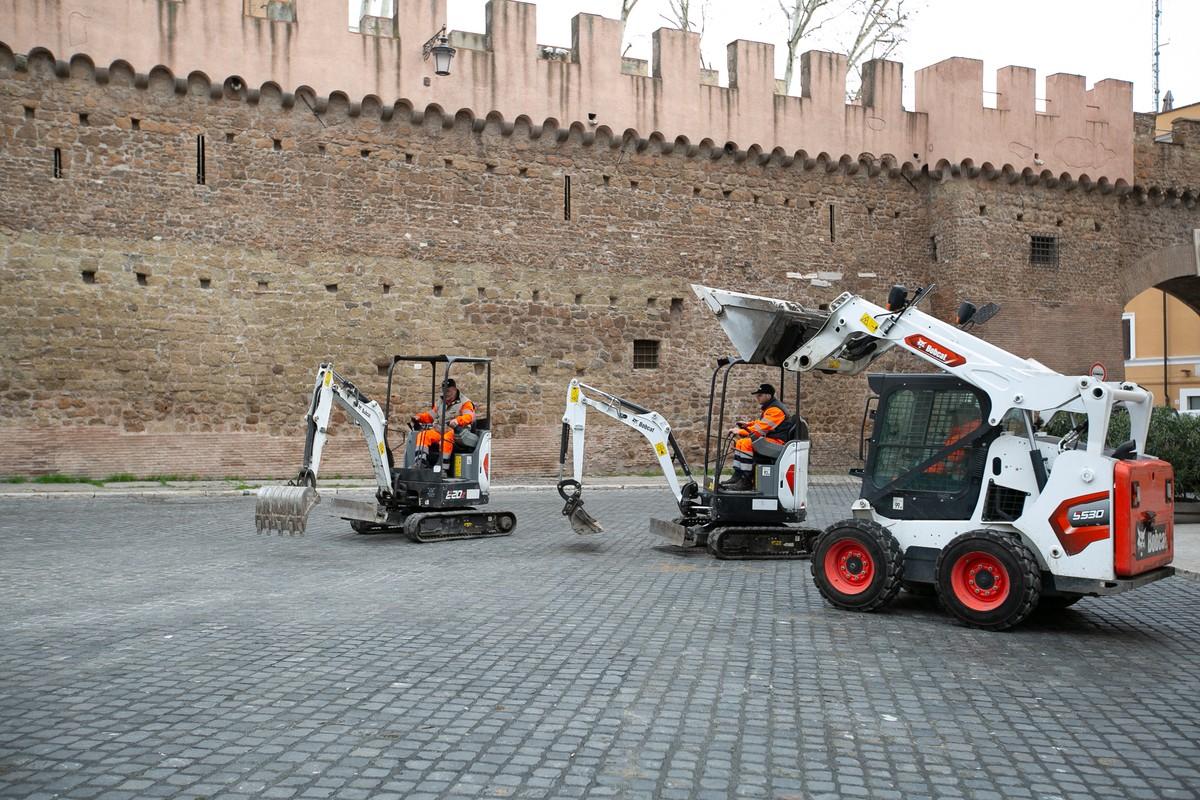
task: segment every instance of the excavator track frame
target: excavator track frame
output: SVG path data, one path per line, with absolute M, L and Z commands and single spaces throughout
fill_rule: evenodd
M 512 512 L 466 508 L 442 510 L 411 514 L 404 520 L 403 531 L 411 541 L 422 543 L 485 538 L 505 537 L 512 535 L 516 527 L 516 516 Z
M 793 560 L 806 559 L 811 556 L 816 539 L 821 533 L 819 529 L 796 528 L 781 526 L 727 525 L 708 530 L 705 544 L 707 551 L 716 558 L 722 560 Z

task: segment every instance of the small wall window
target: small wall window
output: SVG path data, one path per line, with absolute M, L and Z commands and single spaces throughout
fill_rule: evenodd
M 198 135 L 196 138 L 196 183 L 203 186 L 206 182 L 206 144 L 204 135 Z
M 63 176 L 62 159 L 61 148 L 55 148 L 53 151 L 53 177 L 60 180 Z
M 1030 241 L 1030 264 L 1056 266 L 1059 262 L 1059 251 L 1058 240 L 1056 236 L 1038 235 L 1032 235 Z
M 294 0 L 244 0 L 244 6 L 243 11 L 244 15 L 274 21 L 297 22 Z
M 659 348 L 660 342 L 656 340 L 634 340 L 633 369 L 657 369 L 659 365 Z
M 1180 389 L 1179 406 L 1178 410 L 1181 413 L 1200 416 L 1200 389 L 1188 388 Z
M 1122 313 L 1121 323 L 1122 327 L 1123 357 L 1127 361 L 1136 358 L 1135 325 L 1135 314 L 1131 312 Z

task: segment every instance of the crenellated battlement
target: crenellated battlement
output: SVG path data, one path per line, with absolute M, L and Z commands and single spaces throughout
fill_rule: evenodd
M 1088 89 L 1083 76 L 1058 74 L 1045 78 L 1046 112 L 1036 111 L 1036 73 L 1020 66 L 998 71 L 996 108 L 983 105 L 983 62 L 956 57 L 916 71 L 915 110 L 902 107 L 903 65 L 879 59 L 864 65 L 861 103 L 845 103 L 846 58 L 819 50 L 802 54 L 800 95 L 781 95 L 774 71 L 774 45 L 742 39 L 727 47 L 729 86 L 720 86 L 701 65 L 698 34 L 663 28 L 653 34 L 653 58 L 646 68 L 621 57 L 621 22 L 590 14 L 575 15 L 570 49 L 539 45 L 534 5 L 510 0 L 490 0 L 484 33 L 453 32 L 452 42 L 458 50 L 450 77 L 433 77 L 420 45 L 446 20 L 446 0 L 398 0 L 392 18 L 364 17 L 361 34 L 346 30 L 344 0 L 299 0 L 280 4 L 266 17 L 248 12 L 246 0 L 59 0 L 13 0 L 14 13 L 0 20 L 0 39 L 18 53 L 46 47 L 63 60 L 84 53 L 97 64 L 117 62 L 165 66 L 178 76 L 198 70 L 212 76 L 233 75 L 248 86 L 304 87 L 319 97 L 341 92 L 388 106 L 403 97 L 413 108 L 467 109 L 480 118 L 496 111 L 508 120 L 522 116 L 620 131 L 629 129 L 675 139 L 816 154 L 864 154 L 919 166 L 969 162 L 1112 182 L 1136 180 L 1131 83 L 1104 79 Z

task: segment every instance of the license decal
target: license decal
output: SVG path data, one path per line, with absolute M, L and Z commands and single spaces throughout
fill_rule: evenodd
M 951 367 L 961 366 L 966 363 L 966 359 L 962 356 L 949 348 L 934 341 L 922 334 L 913 334 L 906 337 L 904 341 L 911 347 L 923 353 L 944 366 Z
M 1135 539 L 1135 559 L 1140 560 L 1164 553 L 1168 550 L 1168 538 L 1165 524 L 1156 525 L 1144 524 L 1138 526 Z

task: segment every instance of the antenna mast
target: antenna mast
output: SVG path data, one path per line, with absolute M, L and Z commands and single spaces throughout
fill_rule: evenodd
M 1160 51 L 1160 39 L 1159 35 L 1160 27 L 1160 20 L 1162 13 L 1162 0 L 1154 0 L 1154 11 L 1153 42 L 1154 46 L 1153 59 L 1154 114 L 1159 113 L 1159 99 Z

